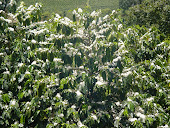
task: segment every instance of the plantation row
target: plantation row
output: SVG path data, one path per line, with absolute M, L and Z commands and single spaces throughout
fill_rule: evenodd
M 140 25 L 135 25 L 126 19 L 127 17 L 121 17 L 123 13 L 119 10 L 114 10 L 108 15 L 101 17 L 101 11 L 93 11 L 83 10 L 80 8 L 76 9 L 72 12 L 73 20 L 56 14 L 48 21 L 41 21 L 41 12 L 42 6 L 37 3 L 28 7 L 22 2 L 17 8 L 15 0 L 5 0 L 0 3 L 0 99 L 0 125 L 2 128 L 11 127 L 17 128 L 24 127 L 33 128 L 31 127 L 44 128 L 74 128 L 81 127 L 100 128 L 123 127 L 150 128 L 154 127 L 167 128 L 170 126 L 169 118 L 170 108 L 170 87 L 169 58 L 170 42 L 168 36 L 169 30 L 153 22 L 151 15 L 154 11 L 147 12 L 150 17 L 150 27 Z M 141 18 L 136 16 L 142 12 L 136 12 L 132 17 L 137 21 Z M 160 17 L 168 18 L 166 10 Z M 157 6 L 163 4 L 158 0 L 157 5 L 153 4 Z M 136 6 L 127 10 L 132 12 Z M 163 25 L 167 25 L 167 20 L 163 21 Z M 159 17 L 161 13 L 157 13 Z

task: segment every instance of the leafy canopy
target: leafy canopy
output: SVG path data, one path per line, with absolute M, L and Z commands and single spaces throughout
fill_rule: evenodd
M 123 24 L 119 11 L 113 10 L 111 14 L 101 17 L 99 11 L 89 12 L 80 8 L 73 11 L 73 20 L 56 14 L 48 21 L 41 21 L 41 4 L 37 4 L 26 7 L 23 2 L 15 9 L 12 8 L 17 4 L 14 0 L 0 2 L 0 23 L 0 90 L 0 126 L 5 127 L 45 127 L 49 128 L 54 127 L 168 127 L 169 123 L 169 98 L 170 94 L 169 83 L 169 40 L 160 41 L 160 31 L 153 27 L 152 28 L 138 27 L 140 26 L 127 27 Z M 5 5 L 9 9 L 4 9 Z

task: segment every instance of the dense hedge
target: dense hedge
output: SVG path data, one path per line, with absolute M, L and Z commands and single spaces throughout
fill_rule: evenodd
M 132 25 L 137 24 L 141 26 L 143 25 L 147 27 L 155 26 L 160 29 L 159 30 L 159 31 L 167 36 L 170 34 L 170 7 L 169 0 L 145 0 L 140 4 L 138 4 L 128 9 L 125 14 L 125 20 L 127 25 Z
M 169 40 L 160 41 L 161 34 L 156 27 L 148 28 L 137 26 L 129 27 L 125 27 L 118 11 L 113 10 L 110 14 L 100 18 L 100 11 L 96 11 L 90 12 L 79 9 L 73 11 L 73 20 L 61 16 L 57 14 L 48 21 L 40 21 L 41 5 L 37 4 L 26 7 L 23 2 L 15 11 L 15 1 L 12 0 L 6 3 L 1 2 L 0 7 L 4 7 L 5 3 L 9 9 L 0 9 L 0 104 L 0 126 L 5 128 L 8 127 L 38 127 L 42 128 L 45 127 L 49 128 L 54 127 L 103 127 L 107 128 L 114 127 L 168 127 L 170 124 L 169 119 L 170 107 L 169 64 Z

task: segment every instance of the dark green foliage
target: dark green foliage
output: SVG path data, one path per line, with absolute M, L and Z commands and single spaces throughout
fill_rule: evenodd
M 170 12 L 167 10 L 170 10 L 169 0 L 146 0 L 141 3 L 143 4 L 139 4 L 133 7 L 129 8 L 129 10 L 127 10 L 125 17 L 125 21 L 128 25 L 132 25 L 137 24 L 141 26 L 143 25 L 149 27 L 154 25 L 155 26 L 159 28 L 160 32 L 166 34 L 164 35 L 169 35 L 170 31 Z

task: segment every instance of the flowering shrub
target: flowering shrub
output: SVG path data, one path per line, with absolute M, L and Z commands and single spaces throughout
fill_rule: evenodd
M 54 127 L 168 127 L 169 123 L 169 62 L 169 40 L 160 41 L 160 36 L 159 31 L 155 28 L 148 28 L 136 26 L 126 28 L 122 22 L 118 11 L 113 10 L 110 14 L 100 18 L 100 11 L 87 12 L 79 8 L 73 11 L 73 20 L 61 16 L 57 14 L 48 21 L 40 21 L 40 17 L 41 5 L 38 4 L 27 7 L 22 2 L 15 12 L 10 12 L 1 10 L 0 17 L 0 39 L 2 43 L 0 45 L 0 102 L 0 125 L 4 127 L 45 127 L 49 128 Z

